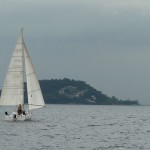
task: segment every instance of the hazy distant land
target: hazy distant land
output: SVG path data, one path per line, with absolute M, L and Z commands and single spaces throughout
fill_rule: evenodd
M 83 81 L 77 81 L 68 79 L 64 78 L 66 79 L 57 79 L 45 80 L 41 80 L 39 81 L 40 83 L 44 98 L 46 103 L 49 104 L 81 104 L 100 105 L 139 105 L 139 102 L 136 100 L 120 100 L 114 96 L 112 97 L 107 96 L 107 95 L 102 93 L 102 92 L 95 89 Z M 25 98 L 27 93 L 25 89 Z

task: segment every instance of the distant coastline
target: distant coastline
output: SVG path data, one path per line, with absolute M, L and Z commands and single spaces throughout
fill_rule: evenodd
M 131 99 L 125 100 L 120 100 L 114 96 L 112 97 L 110 97 L 97 90 L 88 84 L 83 81 L 78 81 L 65 78 L 66 79 L 57 79 L 45 80 L 41 80 L 39 81 L 40 83 L 44 98 L 46 103 L 49 104 L 77 104 L 96 105 L 139 105 L 139 104 L 138 100 L 129 100 Z M 25 90 L 25 94 L 26 96 L 26 92 Z

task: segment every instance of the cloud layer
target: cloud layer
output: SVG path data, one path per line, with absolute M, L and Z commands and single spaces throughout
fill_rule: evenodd
M 97 88 L 110 96 L 116 95 L 114 96 L 125 99 L 129 98 L 134 99 L 139 99 L 144 103 L 150 103 L 149 99 L 150 79 L 149 81 L 150 71 L 149 63 L 150 61 L 150 18 L 150 0 L 92 0 L 94 1 L 88 0 L 71 0 L 31 0 L 33 1 L 25 0 L 20 1 L 18 0 L 0 0 L 0 48 L 1 52 L 0 65 L 1 69 L 0 82 L 1 86 L 12 52 L 12 50 L 15 45 L 16 39 L 21 27 L 25 28 L 24 36 L 36 69 L 40 79 L 61 78 L 66 77 L 85 81 Z

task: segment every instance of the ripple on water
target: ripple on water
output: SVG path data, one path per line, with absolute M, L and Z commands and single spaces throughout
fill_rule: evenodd
M 107 106 L 88 106 L 66 105 L 49 105 L 43 109 L 41 109 L 41 113 L 38 113 L 33 116 L 33 120 L 28 122 L 5 122 L 4 120 L 0 120 L 0 150 L 20 150 L 20 147 L 24 149 L 32 150 L 36 149 L 37 150 L 47 149 L 54 150 L 93 150 L 137 150 L 141 149 L 146 150 L 150 150 L 150 141 L 149 143 L 150 135 L 150 107 L 137 107 Z M 1 115 L 2 119 L 4 117 Z M 42 117 L 45 116 L 45 118 Z

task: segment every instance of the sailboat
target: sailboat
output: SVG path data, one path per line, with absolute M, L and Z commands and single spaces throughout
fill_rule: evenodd
M 9 115 L 6 111 L 5 114 L 5 120 L 8 121 L 15 121 L 19 120 L 20 121 L 31 120 L 32 113 L 31 112 L 32 110 L 41 108 L 45 106 L 45 104 L 41 90 L 39 82 L 36 75 L 35 70 L 30 57 L 23 38 L 23 30 L 22 28 L 11 58 L 10 62 L 5 79 L 1 94 L 0 101 L 0 106 L 21 106 L 22 110 L 21 114 L 18 114 L 17 110 L 16 110 Z M 24 111 L 24 81 L 28 82 L 27 83 L 27 87 L 28 107 L 28 111 Z

